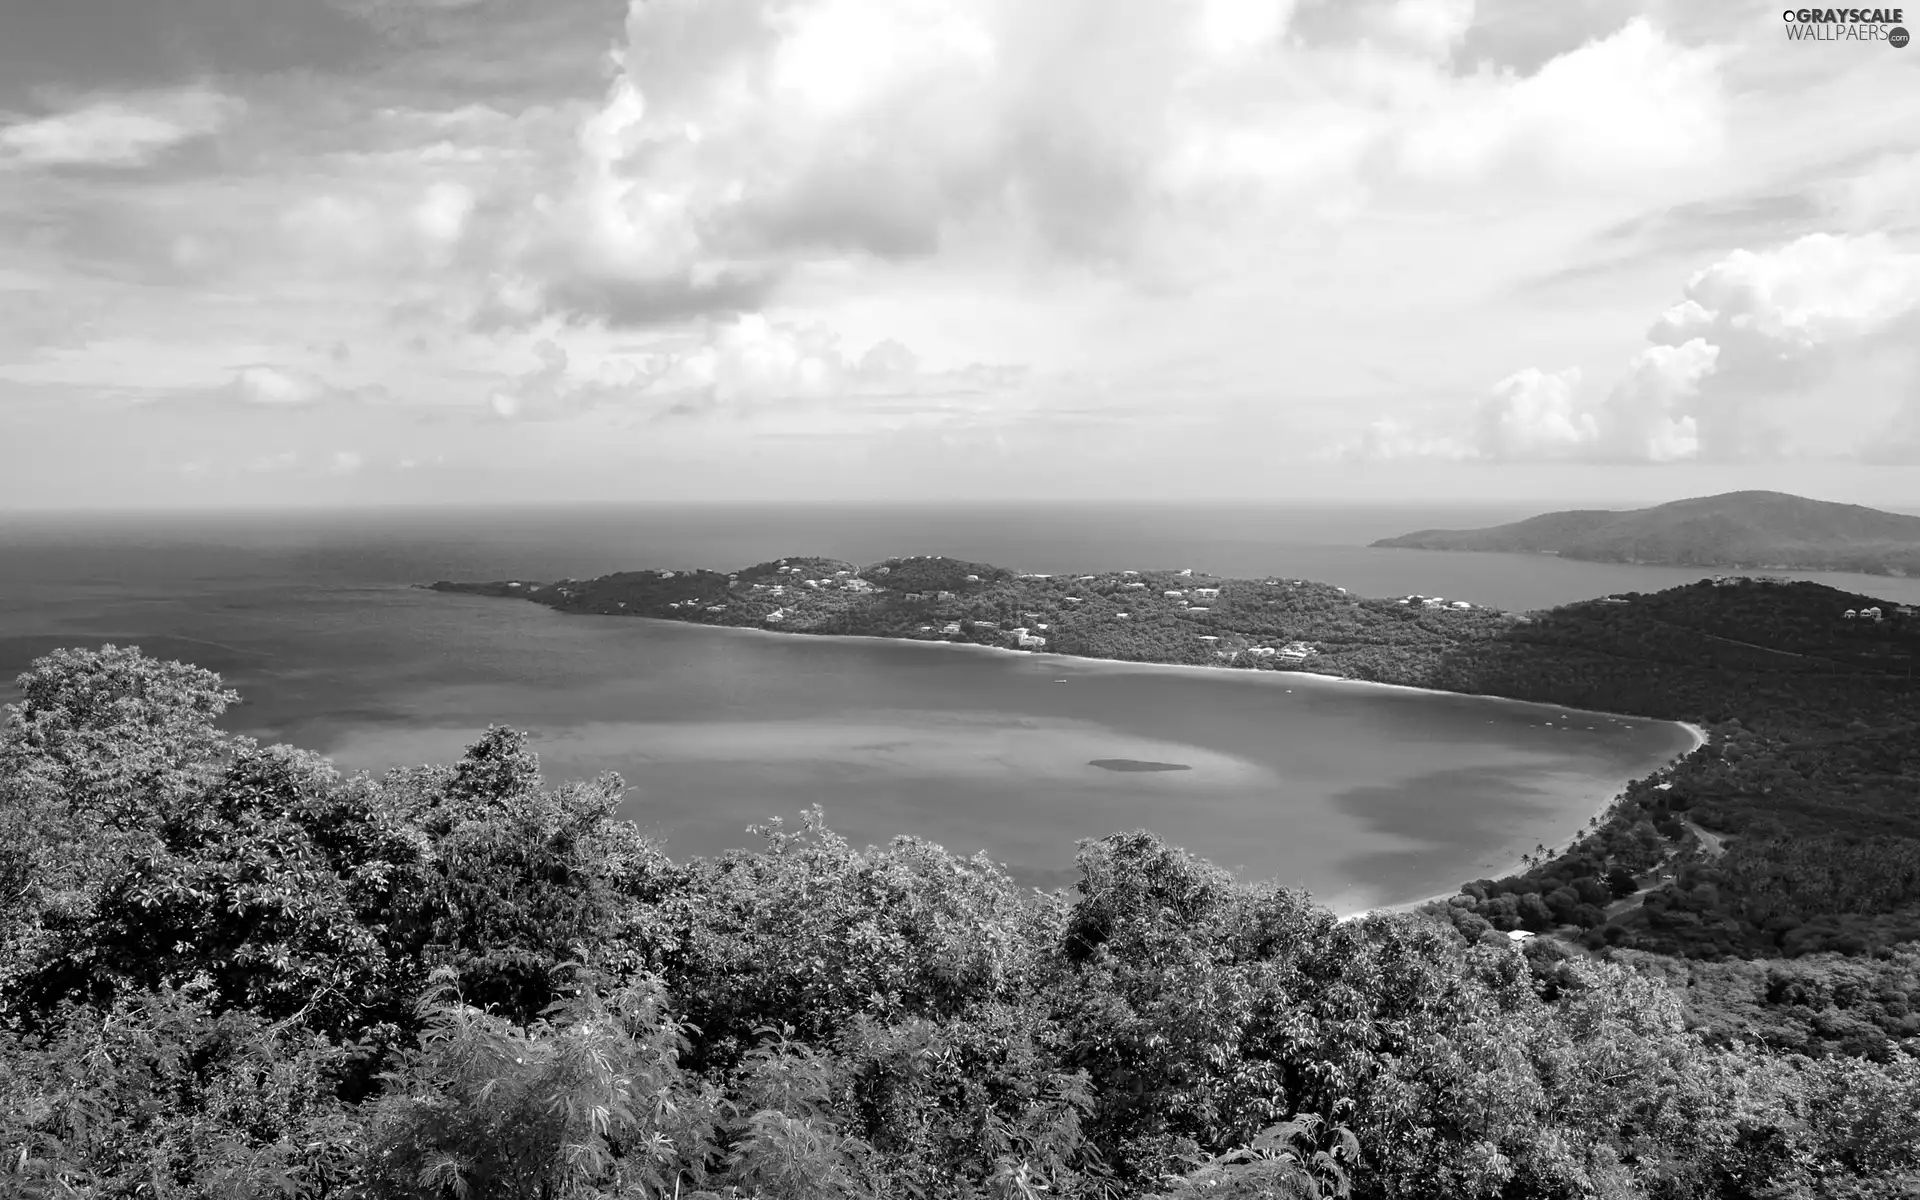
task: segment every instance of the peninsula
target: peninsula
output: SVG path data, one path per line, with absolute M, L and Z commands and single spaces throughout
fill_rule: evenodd
M 1710 731 L 1710 744 L 1669 769 L 1630 786 L 1604 820 L 1570 846 L 1542 852 L 1521 876 L 1469 883 L 1441 914 L 1471 927 L 1564 932 L 1589 943 L 1707 958 L 1834 950 L 1859 954 L 1920 936 L 1920 810 L 1911 802 L 1920 773 L 1920 612 L 1813 583 L 1732 577 L 1517 614 L 1424 595 L 1373 599 L 1302 578 L 1223 579 L 1184 570 L 1115 570 L 1075 575 L 1022 574 L 986 563 L 923 555 L 864 566 L 818 556 L 777 559 L 732 572 L 672 569 L 623 572 L 588 580 L 435 582 L 433 590 L 519 598 L 571 613 L 638 616 L 720 626 L 948 642 L 1104 659 L 1316 674 L 1688 722 Z
M 1503 525 L 1475 530 L 1428 529 L 1374 542 L 1375 547 L 1548 554 L 1590 561 L 1764 569 L 1815 570 L 1903 576 L 1920 573 L 1920 517 L 1890 513 L 1857 505 L 1831 503 L 1777 492 L 1744 491 L 1678 501 L 1630 511 L 1576 510 L 1550 513 Z

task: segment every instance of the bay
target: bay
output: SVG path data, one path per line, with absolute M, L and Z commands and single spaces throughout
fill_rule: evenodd
M 946 552 L 1027 570 L 1184 566 L 1219 574 L 1308 576 L 1370 595 L 1425 591 L 1516 609 L 1678 582 L 1699 573 L 1526 558 L 1368 550 L 1361 542 L 1410 528 L 1512 520 L 1512 510 L 1289 508 L 812 509 L 808 508 L 374 512 L 9 519 L 0 523 L 0 673 L 10 676 L 51 647 L 119 642 L 220 670 L 246 699 L 227 720 L 235 730 L 320 751 L 351 770 L 451 759 L 492 721 L 532 730 L 550 781 L 618 771 L 631 787 L 624 811 L 682 855 L 751 843 L 746 826 L 819 804 L 830 827 L 860 845 L 911 833 L 965 854 L 983 850 L 1038 887 L 1070 881 L 1076 840 L 1145 827 L 1242 875 L 1303 886 L 1342 910 L 1412 900 L 1512 866 L 1521 852 L 1569 837 L 1622 786 L 1690 745 L 1682 727 L 1481 698 L 1414 693 L 1297 676 L 1131 666 L 952 647 L 707 629 L 634 619 L 567 617 L 538 606 L 423 591 L 406 585 L 438 578 L 577 577 L 642 566 L 738 566 L 788 553 L 825 553 L 865 562 L 894 553 Z M 1113 762 L 1168 764 L 1185 770 L 1112 770 Z M 1873 595 L 1900 600 L 1891 580 L 1872 579 Z

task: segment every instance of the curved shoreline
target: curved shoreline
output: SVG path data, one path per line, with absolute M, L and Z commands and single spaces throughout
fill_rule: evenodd
M 635 614 L 573 613 L 538 605 L 559 617 L 604 617 L 610 621 L 643 621 L 651 624 L 779 639 L 813 638 L 832 642 L 905 644 L 957 651 L 973 651 L 1069 667 L 1075 663 L 1090 671 L 1162 672 L 1246 682 L 1254 686 L 1282 686 L 1290 689 L 1293 684 L 1371 688 L 1424 696 L 1465 698 L 1560 712 L 1675 726 L 1687 732 L 1691 744 L 1664 761 L 1666 766 L 1675 764 L 1709 743 L 1708 733 L 1695 723 L 1497 695 L 1396 684 L 1310 671 L 1247 668 L 1189 663 L 1162 663 L 1047 652 L 1036 652 L 974 643 L 869 634 L 814 633 L 809 631 L 711 624 Z M 1408 901 L 1365 905 L 1320 901 L 1340 920 L 1353 920 L 1370 914 L 1407 912 L 1458 893 L 1457 885 L 1452 890 Z M 1518 854 L 1499 869 L 1490 869 L 1484 877 L 1499 878 L 1524 871 L 1525 863 Z M 1596 810 L 1585 810 L 1589 817 L 1604 817 L 1620 796 L 1618 789 L 1607 796 Z M 1571 840 L 1589 825 L 1584 818 L 1558 840 Z M 1625 783 L 1645 777 L 1635 773 Z M 497 597 L 475 596 L 486 601 Z
M 1434 902 L 1443 902 L 1460 891 L 1456 889 L 1414 900 L 1359 908 L 1344 906 L 1327 905 L 1341 921 L 1360 919 L 1368 915 L 1410 912 Z M 1680 762 L 1709 743 L 1710 737 L 1703 728 L 1691 722 L 1664 722 L 1677 725 L 1686 730 L 1692 739 L 1691 745 L 1668 761 L 1670 765 Z M 1498 879 L 1523 872 L 1527 864 L 1517 857 L 1501 869 L 1489 873 L 1486 878 Z M 1617 795 L 1608 799 L 1592 816 L 1603 817 L 1611 810 L 1618 799 Z
M 1313 671 L 1246 668 L 1190 663 L 1164 663 L 1027 650 L 974 643 L 868 634 L 839 634 L 738 625 L 719 625 L 634 614 L 573 613 L 538 605 L 563 617 L 602 617 L 614 621 L 641 621 L 659 625 L 782 639 L 810 638 L 823 641 L 914 645 L 962 652 L 973 651 L 1033 661 L 1091 665 L 1095 668 L 1206 674 L 1218 678 L 1260 681 L 1260 686 L 1271 686 L 1280 681 L 1317 681 L 1329 684 L 1384 689 L 1429 696 L 1463 697 L 1577 713 L 1684 727 L 1704 746 L 1706 734 L 1690 723 L 1632 713 L 1590 709 L 1545 701 L 1366 680 Z M 471 595 L 476 593 L 437 593 Z

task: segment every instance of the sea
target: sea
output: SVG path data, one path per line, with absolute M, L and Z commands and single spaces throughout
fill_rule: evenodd
M 534 604 L 420 590 L 432 580 L 581 578 L 634 568 L 738 568 L 779 556 L 816 553 L 864 563 L 892 555 L 943 553 L 1032 572 L 1181 568 L 1222 576 L 1313 578 L 1364 595 L 1428 594 L 1521 611 L 1609 593 L 1659 590 L 1711 572 L 1519 556 L 1369 549 L 1368 541 L 1416 529 L 1474 527 L 1517 519 L 1548 506 L 1065 505 L 1054 503 L 957 507 L 764 505 L 0 515 L 0 703 L 18 699 L 12 677 L 54 647 L 128 644 L 217 671 L 244 696 L 225 721 L 237 733 L 323 752 L 348 772 L 452 760 L 492 723 L 529 730 L 550 784 L 616 773 L 627 788 L 621 812 L 682 857 L 756 844 L 748 828 L 820 807 L 828 827 L 859 847 L 919 836 L 962 855 L 984 852 L 1022 882 L 1047 889 L 1072 883 L 1079 842 L 1143 827 L 1245 878 L 1302 887 L 1341 912 L 1405 903 L 1513 868 L 1522 853 L 1565 843 L 1625 785 L 1689 748 L 1692 735 L 1673 724 L 1478 697 L 1437 695 L 1291 674 L 1125 665 L 961 647 L 704 628 L 632 618 L 562 615 Z M 1892 602 L 1920 603 L 1920 580 L 1786 573 Z

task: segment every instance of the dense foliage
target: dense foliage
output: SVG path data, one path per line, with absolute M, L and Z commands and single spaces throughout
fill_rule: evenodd
M 677 863 L 613 815 L 618 779 L 548 788 L 522 734 L 494 728 L 455 765 L 345 778 L 314 756 L 220 732 L 215 721 L 232 698 L 209 673 L 111 648 L 51 655 L 29 672 L 0 737 L 0 790 L 9 827 L 0 1005 L 0 1176 L 9 1195 L 99 1197 L 1127 1197 L 1897 1197 L 1920 1187 L 1920 1059 L 1887 1044 L 1876 1057 L 1804 1057 L 1740 1037 L 1742 986 L 1885 1018 L 1908 1001 L 1911 955 L 1841 976 L 1804 961 L 1762 984 L 1730 976 L 1713 984 L 1730 1024 L 1697 1035 L 1675 992 L 1649 972 L 1410 913 L 1341 923 L 1294 891 L 1244 885 L 1141 831 L 1083 844 L 1076 889 L 1053 896 L 1020 889 L 994 865 L 911 839 L 857 851 L 809 815 L 797 830 L 762 828 L 760 849 Z

